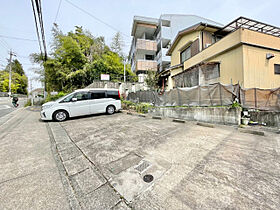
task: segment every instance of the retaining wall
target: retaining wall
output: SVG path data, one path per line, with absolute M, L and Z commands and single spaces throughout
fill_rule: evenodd
M 156 107 L 151 110 L 150 109 L 150 114 L 156 116 L 161 116 L 165 117 L 183 119 L 183 120 L 198 121 L 210 123 L 220 124 L 231 125 L 240 125 L 241 117 L 241 108 L 221 107 Z
M 272 111 L 251 111 L 249 112 L 250 116 L 250 119 L 253 121 L 261 123 L 266 123 L 267 126 L 274 127 L 279 127 L 280 129 L 280 112 Z

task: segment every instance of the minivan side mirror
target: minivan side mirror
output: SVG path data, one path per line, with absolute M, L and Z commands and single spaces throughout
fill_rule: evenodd
M 77 100 L 77 98 L 72 98 L 71 100 L 72 102 L 76 102 Z

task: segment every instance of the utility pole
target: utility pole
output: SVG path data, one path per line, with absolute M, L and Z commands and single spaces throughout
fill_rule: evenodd
M 13 54 L 14 56 L 16 55 L 14 54 L 13 53 L 11 49 L 10 51 L 10 53 L 9 66 L 10 64 L 9 69 L 9 95 L 10 97 L 12 92 L 11 91 L 12 74 L 12 58 Z
M 124 59 L 124 84 L 126 81 L 126 59 Z

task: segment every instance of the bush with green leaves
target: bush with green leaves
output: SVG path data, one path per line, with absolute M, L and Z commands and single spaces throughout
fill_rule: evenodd
M 66 95 L 67 93 L 60 91 L 62 92 L 60 92 L 56 95 L 51 95 L 49 94 L 46 98 L 45 102 L 54 101 Z

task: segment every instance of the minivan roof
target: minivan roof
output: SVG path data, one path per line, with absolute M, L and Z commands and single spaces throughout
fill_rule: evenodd
M 103 90 L 106 91 L 104 90 L 114 91 L 118 91 L 118 89 L 106 88 L 86 88 L 84 89 L 79 89 L 74 91 L 74 92 L 85 91 L 90 91 L 99 90 L 99 91 Z

